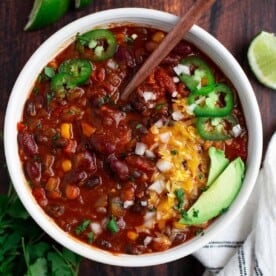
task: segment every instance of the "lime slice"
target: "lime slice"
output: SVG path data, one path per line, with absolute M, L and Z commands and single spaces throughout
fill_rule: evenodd
M 248 58 L 249 64 L 253 72 L 258 80 L 263 84 L 271 88 L 276 90 L 276 38 L 275 34 L 263 31 L 257 35 L 252 41 L 249 47 L 248 52 Z
M 55 22 L 60 18 L 68 11 L 70 4 L 70 0 L 35 0 L 33 7 L 29 15 L 29 18 L 24 30 L 33 30 L 45 27 Z
M 93 0 L 75 0 L 75 8 L 77 9 L 82 8 L 90 4 L 90 2 L 91 4 Z

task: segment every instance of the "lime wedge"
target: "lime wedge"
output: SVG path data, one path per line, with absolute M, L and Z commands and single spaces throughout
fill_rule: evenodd
M 252 41 L 249 47 L 248 52 L 248 59 L 251 69 L 259 81 L 266 86 L 276 90 L 276 38 L 275 34 L 263 31 L 257 35 Z
M 30 12 L 28 21 L 24 29 L 25 30 L 33 30 L 45 27 L 55 22 L 60 18 L 68 11 L 70 4 L 70 0 L 35 0 L 31 12 Z
M 90 4 L 90 2 L 91 4 L 93 0 L 75 0 L 75 8 L 77 9 L 82 8 Z

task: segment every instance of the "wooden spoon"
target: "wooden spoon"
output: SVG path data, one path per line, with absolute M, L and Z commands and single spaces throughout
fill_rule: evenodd
M 128 84 L 121 95 L 121 100 L 126 100 L 133 91 L 137 87 L 145 80 L 152 71 L 169 53 L 177 44 L 184 36 L 184 35 L 201 16 L 204 12 L 212 6 L 215 0 L 198 0 L 188 11 L 185 15 L 180 18 L 178 22 L 166 36 L 163 40 L 155 50 L 149 57 Z

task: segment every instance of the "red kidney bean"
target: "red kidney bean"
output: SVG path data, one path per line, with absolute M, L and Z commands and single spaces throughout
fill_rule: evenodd
M 136 66 L 135 56 L 134 55 L 132 51 L 128 48 L 124 46 L 119 46 L 119 47 L 115 55 L 115 58 L 118 63 L 122 63 L 127 65 L 128 67 L 133 68 Z
M 112 170 L 120 179 L 124 180 L 128 179 L 129 174 L 129 170 L 127 165 L 126 162 L 116 159 L 110 161 L 110 166 Z
M 26 156 L 30 157 L 34 157 L 37 153 L 38 155 L 38 147 L 35 141 L 34 136 L 33 134 L 26 132 L 20 132 L 18 135 L 18 141 Z
M 57 218 L 63 215 L 65 210 L 65 207 L 62 205 L 55 204 L 51 204 L 50 206 L 50 204 L 46 206 L 45 211 L 51 216 Z
M 27 160 L 24 164 L 24 168 L 31 182 L 34 183 L 38 184 L 40 182 L 41 178 L 41 164 L 39 162 Z
M 84 184 L 88 177 L 88 174 L 84 171 L 73 170 L 66 174 L 65 175 L 63 179 L 63 182 L 66 184 L 74 183 L 75 184 L 79 185 L 79 186 Z
M 73 161 L 74 163 L 74 167 L 78 170 L 84 170 L 90 173 L 95 173 L 97 169 L 96 160 L 94 154 L 91 153 L 87 151 L 79 153 L 78 153 L 74 156 L 74 160 Z
M 175 47 L 172 51 L 174 53 L 183 56 L 181 57 L 191 54 L 193 50 L 192 51 L 192 47 L 186 42 L 182 41 L 180 41 Z
M 147 172 L 153 172 L 155 169 L 155 164 L 154 162 L 150 160 L 145 157 L 134 155 L 130 155 L 128 156 L 127 156 L 125 160 L 126 160 L 127 165 L 131 166 L 133 168 L 139 169 L 140 171 Z
M 179 63 L 180 59 L 180 56 L 171 54 L 166 57 L 164 59 L 161 63 L 163 65 L 168 65 L 175 66 Z

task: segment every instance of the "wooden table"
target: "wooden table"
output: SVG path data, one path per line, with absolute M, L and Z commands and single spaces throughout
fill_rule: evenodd
M 84 10 L 76 11 L 72 10 L 57 23 L 42 30 L 26 33 L 23 29 L 34 1 L 28 0 L 22 1 L 10 0 L 0 1 L 0 42 L 0 68 L 1 72 L 0 83 L 1 100 L 0 105 L 0 126 L 2 135 L 5 111 L 11 89 L 19 73 L 23 66 L 37 47 L 59 28 L 72 21 L 87 14 L 106 9 L 124 7 L 144 7 L 162 10 L 178 15 L 183 14 L 194 1 L 190 0 L 154 0 L 94 0 L 94 3 Z M 250 71 L 246 56 L 249 43 L 256 34 L 262 30 L 276 33 L 276 7 L 275 0 L 262 1 L 258 0 L 218 0 L 211 10 L 202 16 L 198 23 L 202 27 L 209 32 L 225 45 L 236 58 L 247 74 L 253 86 L 262 114 L 264 134 L 264 150 L 276 126 L 276 93 L 258 83 Z M 204 269 L 191 255 L 177 261 L 162 265 L 143 268 L 127 268 L 110 266 L 86 260 L 82 263 L 80 275 L 186 275 L 201 275 Z M 9 183 L 9 178 L 6 170 L 3 143 L 1 143 L 0 154 L 0 171 L 1 179 L 0 192 L 5 192 Z

